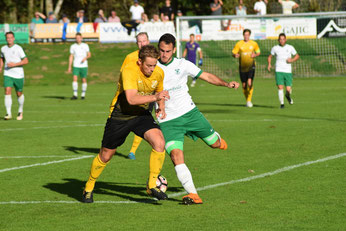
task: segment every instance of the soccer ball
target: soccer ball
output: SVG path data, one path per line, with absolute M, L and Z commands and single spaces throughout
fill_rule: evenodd
M 168 184 L 167 180 L 164 176 L 160 175 L 159 174 L 156 182 L 156 187 L 162 191 L 162 192 L 166 192 Z

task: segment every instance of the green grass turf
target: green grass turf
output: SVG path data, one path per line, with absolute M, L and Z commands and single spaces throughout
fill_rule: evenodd
M 25 86 L 25 98 L 24 121 L 0 121 L 0 157 L 23 156 L 29 157 L 42 156 L 41 158 L 0 158 L 0 230 L 139 230 L 152 229 L 177 230 L 344 230 L 346 211 L 346 183 L 345 179 L 346 157 L 336 159 L 297 168 L 271 176 L 199 191 L 204 204 L 196 206 L 185 206 L 181 204 L 181 196 L 173 197 L 167 201 L 155 203 L 146 196 L 145 187 L 147 178 L 150 147 L 143 141 L 137 152 L 137 161 L 125 159 L 132 143 L 132 134 L 110 162 L 97 182 L 94 197 L 95 201 L 126 202 L 142 202 L 146 203 L 90 204 L 79 203 L 84 185 L 89 173 L 92 157 L 84 159 L 1 172 L 5 169 L 90 155 L 95 156 L 99 149 L 109 105 L 116 88 L 115 84 L 89 84 L 86 100 L 69 101 L 72 91 L 70 85 L 42 86 Z M 185 140 L 185 160 L 191 171 L 197 188 L 259 175 L 285 167 L 323 158 L 346 152 L 346 88 L 346 77 L 333 78 L 323 78 L 295 79 L 293 91 L 294 105 L 286 105 L 286 109 L 280 109 L 274 79 L 256 79 L 253 101 L 255 106 L 251 109 L 244 107 L 245 101 L 242 92 L 209 85 L 200 80 L 190 92 L 200 110 L 228 143 L 230 148 L 226 151 L 209 149 L 202 141 Z M 168 195 L 183 191 L 167 155 L 162 173 L 169 181 Z M 11 201 L 52 201 L 48 203 L 28 204 L 2 204 Z M 76 202 L 72 204 L 55 203 L 59 201 Z M 13 112 L 18 108 L 14 99 Z M 0 115 L 6 114 L 2 105 Z M 58 156 L 53 158 L 43 156 Z

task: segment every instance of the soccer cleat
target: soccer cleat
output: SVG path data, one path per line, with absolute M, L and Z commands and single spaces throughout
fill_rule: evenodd
M 191 193 L 183 197 L 183 204 L 187 205 L 196 204 L 201 204 L 203 203 L 202 199 L 198 196 L 198 194 Z
M 168 199 L 168 196 L 163 192 L 159 189 L 157 188 L 150 188 L 152 189 L 147 189 L 147 194 L 150 196 L 154 197 L 159 200 L 164 200 Z
M 23 113 L 22 112 L 17 114 L 19 115 L 15 118 L 18 120 L 22 120 L 23 118 Z
M 128 155 L 128 158 L 132 160 L 135 160 L 136 158 L 134 153 L 132 152 L 131 151 Z
M 85 98 L 85 96 L 82 96 L 81 99 L 84 100 Z
M 77 100 L 79 98 L 77 96 L 73 96 L 69 99 L 73 100 Z
M 195 87 L 195 82 L 193 81 L 190 85 L 190 87 Z
M 290 96 L 290 92 L 289 94 L 287 91 L 285 95 L 287 100 L 288 100 L 289 104 L 293 105 L 291 104 L 293 104 L 293 100 Z
M 252 108 L 253 106 L 253 105 L 251 101 L 247 101 L 246 106 L 247 107 Z
M 221 138 L 220 142 L 221 142 L 219 149 L 223 150 L 227 150 L 228 146 L 225 140 Z
M 284 109 L 284 104 L 281 104 L 280 107 L 282 109 Z
M 4 120 L 11 120 L 12 118 L 12 116 L 8 114 L 7 113 L 4 117 Z
M 83 195 L 82 200 L 83 203 L 93 203 L 93 191 L 89 192 L 83 191 Z

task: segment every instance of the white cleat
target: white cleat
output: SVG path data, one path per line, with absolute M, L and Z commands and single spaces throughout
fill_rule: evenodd
M 18 120 L 22 120 L 23 118 L 23 113 L 18 113 L 18 115 L 16 119 Z
M 253 105 L 251 101 L 247 101 L 246 106 L 247 107 L 251 108 L 252 106 L 253 108 Z
M 4 120 L 11 120 L 12 118 L 12 116 L 8 114 L 7 113 L 4 117 Z

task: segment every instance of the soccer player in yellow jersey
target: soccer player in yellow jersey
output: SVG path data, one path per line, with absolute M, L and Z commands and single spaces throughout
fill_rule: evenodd
M 243 92 L 245 96 L 246 100 L 246 107 L 253 107 L 252 101 L 253 87 L 253 81 L 255 73 L 255 58 L 260 55 L 260 49 L 258 45 L 255 41 L 250 40 L 251 30 L 247 29 L 244 29 L 243 34 L 244 40 L 239 41 L 237 43 L 232 51 L 233 57 L 239 58 L 239 69 L 240 77 L 242 84 Z
M 136 159 L 135 154 L 142 140 L 142 138 L 136 135 L 134 135 L 134 138 L 132 146 L 130 151 L 128 155 L 128 158 L 134 160 Z M 136 37 L 136 43 L 139 49 L 143 46 L 150 44 L 149 38 L 147 33 L 145 32 L 140 32 Z M 127 64 L 133 62 L 137 62 L 138 60 L 138 56 L 139 50 L 137 50 L 127 55 L 123 63 L 120 71 L 122 72 L 122 71 Z M 152 111 L 152 108 L 149 108 L 149 111 Z
M 167 195 L 156 187 L 156 181 L 162 167 L 165 156 L 165 143 L 163 135 L 157 123 L 156 123 L 148 109 L 151 102 L 158 102 L 158 108 L 156 112 L 156 116 L 162 118 L 166 118 L 165 107 L 165 100 L 169 99 L 168 91 L 163 91 L 163 86 L 164 72 L 160 67 L 156 66 L 159 55 L 158 51 L 154 46 L 148 45 L 142 47 L 139 51 L 139 57 L 137 62 L 132 62 L 126 65 L 120 74 L 117 91 L 111 103 L 109 116 L 105 128 L 102 142 L 102 146 L 99 153 L 93 160 L 89 177 L 84 189 L 82 201 L 86 203 L 93 203 L 93 192 L 95 183 L 107 164 L 115 153 L 117 147 L 121 146 L 130 132 L 134 132 L 137 135 L 145 139 L 152 147 L 149 164 L 150 169 L 147 190 L 148 194 L 155 197 L 160 200 L 167 199 Z

